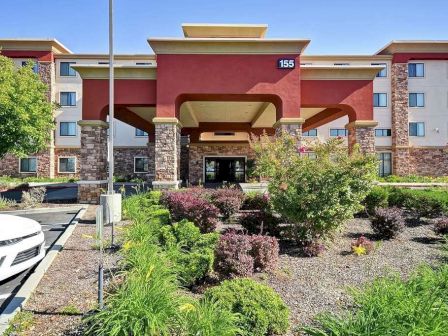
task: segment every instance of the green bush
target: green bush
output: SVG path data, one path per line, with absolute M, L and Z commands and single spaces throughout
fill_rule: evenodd
M 320 315 L 317 319 L 318 327 L 305 327 L 300 329 L 308 335 L 317 336 L 343 336 L 360 335 L 381 336 L 388 335 L 401 336 L 414 335 L 437 336 L 447 335 L 448 325 L 448 264 L 437 270 L 433 270 L 429 267 L 422 268 L 406 281 L 401 280 L 398 275 L 384 278 L 379 278 L 362 290 L 354 292 L 355 309 L 351 312 L 339 315 L 328 313 Z
M 242 279 L 226 280 L 219 286 L 209 289 L 205 293 L 205 298 L 211 300 L 217 300 L 221 306 L 231 312 L 239 314 L 237 324 L 242 330 L 241 334 L 247 336 L 257 336 L 277 334 L 283 334 L 288 330 L 289 324 L 289 310 L 278 294 L 271 288 L 265 285 L 258 283 L 251 279 L 246 278 Z
M 394 188 L 390 190 L 389 201 L 390 206 L 404 207 L 413 212 L 420 217 L 433 218 L 448 213 L 448 192 L 443 189 L 416 189 Z
M 448 181 L 448 176 L 440 176 L 436 177 L 428 176 L 424 176 L 410 175 L 406 176 L 388 175 L 390 176 L 382 177 L 378 177 L 379 182 L 380 181 L 389 182 L 405 182 L 428 183 L 435 183 L 433 182 L 442 183 L 447 183 Z
M 380 187 L 381 186 L 376 186 L 372 188 L 372 189 L 366 197 L 363 202 L 366 212 L 370 215 L 374 214 L 376 208 L 384 208 L 388 206 L 388 202 L 389 192 L 388 188 Z
M 186 286 L 190 286 L 194 284 L 199 280 L 203 278 L 212 270 L 215 257 L 214 253 L 219 237 L 218 233 L 201 234 L 199 229 L 191 222 L 185 220 L 172 225 L 164 226 L 160 229 L 160 236 L 159 240 L 164 250 L 165 248 L 168 258 L 172 261 L 172 266 L 176 272 L 182 285 Z

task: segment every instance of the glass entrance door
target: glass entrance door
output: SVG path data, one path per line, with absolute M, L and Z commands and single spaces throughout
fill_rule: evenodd
M 205 183 L 220 183 L 225 182 L 236 183 L 245 182 L 245 158 L 237 157 L 205 157 Z

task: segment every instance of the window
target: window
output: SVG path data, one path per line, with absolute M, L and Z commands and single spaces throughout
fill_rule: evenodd
M 373 103 L 374 107 L 387 107 L 387 94 L 385 93 L 374 93 L 373 99 Z
M 304 136 L 308 136 L 313 137 L 317 136 L 317 129 L 312 129 L 310 130 L 305 132 L 304 131 L 302 135 Z
M 76 62 L 61 62 L 60 65 L 60 76 L 76 76 L 76 72 L 71 66 L 72 64 L 76 64 Z
M 378 158 L 380 162 L 379 164 L 379 168 L 378 175 L 382 177 L 386 176 L 391 175 L 392 171 L 392 166 L 391 153 L 389 152 L 385 152 L 381 153 L 378 153 Z
M 409 107 L 424 107 L 425 104 L 424 99 L 424 93 L 409 93 Z
M 378 137 L 387 137 L 391 136 L 391 129 L 375 129 L 375 136 Z
M 99 61 L 98 64 L 102 65 L 106 65 L 107 64 L 108 66 L 109 62 L 105 61 Z
M 35 61 L 30 60 L 26 61 L 22 61 L 22 67 L 26 66 L 29 62 L 32 62 L 33 64 L 33 69 L 32 67 L 33 72 L 37 74 L 38 72 L 38 63 Z
M 76 92 L 60 92 L 60 105 L 63 106 L 76 106 Z
M 308 66 L 314 64 L 310 62 L 303 62 L 305 63 L 300 63 L 301 66 Z
M 35 158 L 30 157 L 28 158 L 21 158 L 20 161 L 20 172 L 23 173 L 33 173 L 37 171 L 37 159 Z
M 145 157 L 135 157 L 134 160 L 134 172 L 137 173 L 145 173 L 149 171 L 149 158 Z
M 62 173 L 75 173 L 76 171 L 76 157 L 70 157 L 64 158 L 60 157 L 59 160 L 59 172 Z
M 425 136 L 425 126 L 424 122 L 410 122 L 409 125 L 409 135 L 412 136 L 417 136 L 421 137 Z
M 136 65 L 151 65 L 151 63 L 149 62 L 136 62 Z
M 344 128 L 333 128 L 331 129 L 330 130 L 330 136 L 335 137 L 339 136 L 344 137 L 348 135 L 348 131 Z
M 148 133 L 142 130 L 135 128 L 135 136 L 140 137 L 144 137 L 148 136 Z
M 76 122 L 60 122 L 60 136 L 76 136 Z
M 351 64 L 347 63 L 334 63 L 334 66 L 348 66 Z
M 377 74 L 376 77 L 387 77 L 387 64 L 385 63 L 371 63 L 372 66 L 384 66 L 384 69 L 380 70 Z
M 411 77 L 424 77 L 424 63 L 409 63 L 408 66 L 408 76 Z

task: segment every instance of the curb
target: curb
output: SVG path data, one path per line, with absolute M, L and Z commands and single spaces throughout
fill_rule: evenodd
M 73 232 L 81 218 L 87 209 L 86 207 L 80 207 L 76 216 L 70 223 L 66 230 L 64 232 L 52 246 L 44 258 L 39 264 L 32 274 L 28 278 L 6 307 L 0 317 L 0 335 L 3 335 L 9 325 L 9 323 L 18 312 L 22 309 L 23 305 L 27 302 L 31 295 L 37 287 L 40 281 L 46 272 Z
M 78 211 L 84 208 L 82 205 L 78 205 L 74 206 L 56 207 L 48 208 L 28 209 L 20 210 L 16 210 L 0 211 L 0 214 L 18 214 L 16 215 L 25 214 L 29 214 L 44 213 L 51 212 L 49 213 L 56 212 L 60 212 L 65 211 L 76 210 Z

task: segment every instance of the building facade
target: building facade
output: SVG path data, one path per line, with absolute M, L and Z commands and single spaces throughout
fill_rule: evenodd
M 139 178 L 153 182 L 153 186 L 162 188 L 177 187 L 181 180 L 184 184 L 242 182 L 249 180 L 254 157 L 248 142 L 250 133 L 274 135 L 283 130 L 322 140 L 335 136 L 345 137 L 349 147 L 357 142 L 364 152 L 377 152 L 380 159 L 380 174 L 448 175 L 448 41 L 393 41 L 373 55 L 308 55 L 303 52 L 310 41 L 303 39 L 265 39 L 267 25 L 219 25 L 185 24 L 182 38 L 151 38 L 147 41 L 155 53 L 146 55 L 115 55 L 115 174 L 124 179 Z M 48 98 L 61 106 L 55 112 L 55 129 L 53 139 L 47 150 L 19 159 L 9 155 L 0 161 L 0 175 L 19 176 L 71 176 L 79 178 L 80 201 L 95 202 L 100 188 L 104 187 L 107 169 L 108 103 L 108 55 L 74 54 L 57 40 L 36 40 L 2 39 L 0 43 L 1 54 L 12 58 L 18 67 L 30 59 L 36 63 L 35 70 L 49 87 Z

